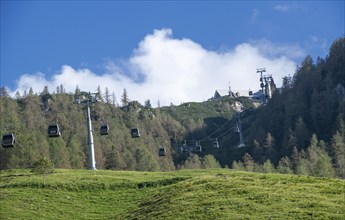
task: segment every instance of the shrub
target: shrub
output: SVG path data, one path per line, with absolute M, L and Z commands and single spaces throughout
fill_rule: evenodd
M 45 184 L 45 179 L 47 175 L 53 173 L 54 171 L 54 166 L 52 162 L 45 158 L 43 158 L 33 164 L 31 171 L 32 172 L 35 174 L 39 175 L 43 175 L 43 181 Z

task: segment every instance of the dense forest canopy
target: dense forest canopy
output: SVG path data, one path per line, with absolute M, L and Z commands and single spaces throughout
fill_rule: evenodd
M 315 62 L 309 55 L 304 59 L 292 77 L 288 76 L 283 78 L 283 85 L 280 92 L 277 90 L 267 104 L 254 109 L 253 100 L 243 97 L 225 97 L 200 103 L 187 103 L 177 106 L 161 107 L 153 108 L 149 99 L 143 105 L 136 101 L 130 101 L 130 96 L 125 89 L 118 105 L 115 95 L 106 88 L 104 92 L 98 87 L 98 102 L 92 105 L 91 112 L 95 149 L 96 163 L 97 169 L 164 171 L 187 168 L 231 167 L 251 171 L 292 173 L 319 176 L 334 176 L 345 178 L 345 38 L 338 38 L 332 45 L 326 58 L 318 58 Z M 76 97 L 89 95 L 77 87 L 74 94 L 67 94 L 61 84 L 53 93 L 47 86 L 38 94 L 31 89 L 23 94 L 16 93 L 16 97 L 10 97 L 5 88 L 1 88 L 0 95 L 1 135 L 11 132 L 15 133 L 16 143 L 14 148 L 0 148 L 0 169 L 29 168 L 37 161 L 43 158 L 49 158 L 57 168 L 88 168 L 88 155 L 86 113 L 84 106 L 75 104 Z M 239 123 L 235 109 L 239 102 L 243 109 L 241 116 L 243 136 L 246 146 L 239 148 L 239 135 L 233 131 Z M 59 124 L 62 136 L 58 138 L 47 138 L 47 126 L 55 123 Z M 109 135 L 103 137 L 98 133 L 102 124 L 109 124 Z M 141 138 L 131 138 L 130 128 L 139 127 Z M 167 148 L 167 155 L 159 158 L 158 149 L 162 147 Z M 189 148 L 187 152 L 180 151 L 185 143 Z M 202 147 L 202 151 L 194 151 L 198 143 Z M 213 146 L 216 137 L 219 144 L 219 148 Z

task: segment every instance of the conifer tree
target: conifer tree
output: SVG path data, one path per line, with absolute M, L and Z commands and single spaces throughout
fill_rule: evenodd
M 303 158 L 300 158 L 298 161 L 297 166 L 296 164 L 295 174 L 302 175 L 310 175 L 309 163 L 307 159 Z
M 154 160 L 153 155 L 144 148 L 140 149 L 137 149 L 135 152 L 136 164 L 136 170 L 143 171 L 158 171 L 158 165 L 156 160 Z
M 111 103 L 110 99 L 110 95 L 108 87 L 106 87 L 105 90 L 105 100 L 107 104 L 110 104 Z
M 186 161 L 184 162 L 183 167 L 186 169 L 200 169 L 202 165 L 201 161 L 198 155 L 196 154 L 190 154 Z
M 286 157 L 281 158 L 278 164 L 277 170 L 279 173 L 286 174 L 292 174 L 293 172 L 291 168 L 291 163 L 288 157 L 284 156 Z
M 117 105 L 115 93 L 114 91 L 112 94 L 112 103 L 113 107 L 116 107 Z
M 302 148 L 306 148 L 310 139 L 310 133 L 305 124 L 303 119 L 300 116 L 297 121 L 295 125 L 295 129 L 294 133 L 296 134 L 297 147 L 298 146 Z
M 253 159 L 249 153 L 245 153 L 243 157 L 243 162 L 245 170 L 248 171 L 253 172 L 255 167 L 255 163 Z
M 61 83 L 60 85 L 60 94 L 64 94 L 66 92 L 64 87 Z
M 122 157 L 121 156 L 119 150 L 113 145 L 111 150 L 110 152 L 106 154 L 105 168 L 108 169 L 117 170 L 121 170 L 125 168 L 125 164 Z
M 96 97 L 98 101 L 103 102 L 104 102 L 103 98 L 102 91 L 99 85 L 98 85 L 97 89 L 97 93 Z
M 205 155 L 202 160 L 202 168 L 206 169 L 209 168 L 220 168 L 220 165 L 213 155 L 207 154 L 209 155 Z
M 342 178 L 345 178 L 345 134 L 340 134 L 342 133 L 338 132 L 333 136 L 331 146 L 333 154 L 333 158 L 334 158 L 337 175 Z
M 300 159 L 300 156 L 296 146 L 293 148 L 293 152 L 291 156 L 291 166 L 292 170 L 296 171 L 297 165 Z
M 0 97 L 9 97 L 8 91 L 7 91 L 6 87 L 1 87 L 0 90 Z
M 145 101 L 144 107 L 147 109 L 151 109 L 152 107 L 150 100 L 149 99 Z
M 262 167 L 264 173 L 274 173 L 275 171 L 274 165 L 273 165 L 269 159 L 267 159 L 264 163 Z
M 75 100 L 79 98 L 80 98 L 81 92 L 81 90 L 80 90 L 78 85 L 77 84 L 74 94 L 74 98 Z
M 275 145 L 275 140 L 273 136 L 272 136 L 270 132 L 268 132 L 266 138 L 265 144 L 264 145 L 265 151 L 265 155 L 267 159 L 274 159 L 276 154 Z
M 18 90 L 15 95 L 16 100 L 17 99 L 20 99 L 21 97 L 20 92 Z
M 81 148 L 79 147 L 81 146 L 80 139 L 79 141 L 76 137 L 72 137 L 72 139 L 69 144 L 68 147 L 69 151 L 71 168 L 76 169 L 80 169 L 84 168 L 85 156 Z
M 32 96 L 34 95 L 34 91 L 33 91 L 32 87 L 30 87 L 29 92 L 30 93 L 27 95 Z
M 254 156 L 256 161 L 260 163 L 262 163 L 265 159 L 264 152 L 265 148 L 264 150 L 263 148 L 257 140 L 255 139 L 253 142 L 254 146 L 253 153 Z
M 128 105 L 129 101 L 127 91 L 128 90 L 124 89 L 123 92 L 121 99 L 122 105 L 124 107 Z
M 331 159 L 327 153 L 324 149 L 320 147 L 319 143 L 315 134 L 313 134 L 310 143 L 310 145 L 307 151 L 310 173 L 311 175 L 321 177 L 333 177 L 334 175 L 334 171 Z
M 245 169 L 244 165 L 242 161 L 235 161 L 235 159 L 232 163 L 232 169 L 239 170 L 245 170 Z

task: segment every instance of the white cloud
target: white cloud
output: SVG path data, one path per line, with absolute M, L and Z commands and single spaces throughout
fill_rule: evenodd
M 302 58 L 307 55 L 306 54 L 306 50 L 305 52 L 299 45 L 295 44 L 274 44 L 266 39 L 263 39 L 259 40 L 251 41 L 250 44 L 256 48 L 258 48 L 260 52 L 261 53 L 266 57 L 270 57 L 272 58 L 277 57 L 281 57 L 285 56 L 294 59 L 298 59 Z
M 268 73 L 273 75 L 276 83 L 280 86 L 282 77 L 294 73 L 296 66 L 288 47 L 274 47 L 268 41 L 251 43 L 243 43 L 238 45 L 233 49 L 224 52 L 208 51 L 199 44 L 189 39 L 176 39 L 172 37 L 172 31 L 168 29 L 160 29 L 146 36 L 139 44 L 129 59 L 120 63 L 111 60 L 105 65 L 106 73 L 100 74 L 94 73 L 88 69 L 77 69 L 64 65 L 59 72 L 49 79 L 46 79 L 43 73 L 23 75 L 17 82 L 17 88 L 12 94 L 16 91 L 22 92 L 32 87 L 35 92 L 42 91 L 43 87 L 47 85 L 51 92 L 62 83 L 67 92 L 74 92 L 77 84 L 82 91 L 96 91 L 98 84 L 103 90 L 107 87 L 116 94 L 118 101 L 125 87 L 128 92 L 129 98 L 143 103 L 149 98 L 154 106 L 159 100 L 162 105 L 177 104 L 190 101 L 203 101 L 211 97 L 216 89 L 226 89 L 230 81 L 232 89 L 259 89 L 259 78 L 256 72 L 256 68 L 266 67 Z
M 274 8 L 273 6 L 274 10 L 285 12 L 293 11 L 294 10 L 301 9 L 303 8 L 299 5 L 295 3 L 287 3 L 283 4 L 275 5 Z
M 322 57 L 323 56 L 326 56 L 328 52 L 328 48 L 330 47 L 329 43 L 325 38 L 321 38 L 316 36 L 310 36 L 305 42 L 305 47 L 309 49 L 310 50 L 312 50 L 316 48 L 323 52 L 324 53 L 319 55 Z
M 289 5 L 277 5 L 273 8 L 276 10 L 286 12 L 291 9 L 291 6 Z

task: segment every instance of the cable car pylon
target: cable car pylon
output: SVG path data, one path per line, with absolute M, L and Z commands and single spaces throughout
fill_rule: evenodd
M 244 147 L 245 147 L 245 145 L 243 139 L 242 127 L 241 123 L 241 119 L 240 114 L 242 113 L 240 112 L 237 113 L 238 125 L 240 140 L 240 144 L 238 146 L 239 148 Z
M 75 101 L 76 104 L 84 104 L 86 108 L 87 112 L 87 120 L 88 136 L 89 156 L 89 170 L 97 170 L 96 165 L 94 149 L 94 145 L 92 129 L 92 125 L 90 111 L 90 107 L 92 104 L 97 102 L 97 97 L 98 93 L 90 93 L 90 91 L 87 97 L 77 97 Z

